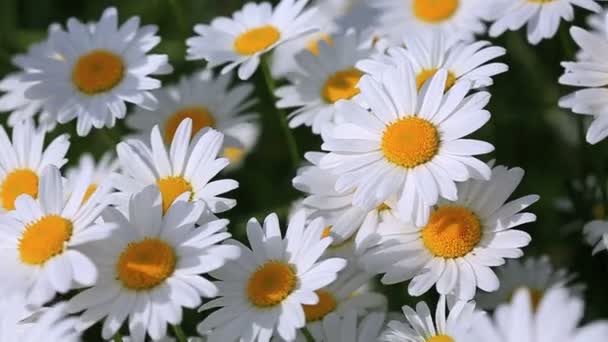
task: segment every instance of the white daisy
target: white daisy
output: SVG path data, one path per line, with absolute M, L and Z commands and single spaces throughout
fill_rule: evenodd
M 97 188 L 103 183 L 107 182 L 111 175 L 118 170 L 118 161 L 111 152 L 104 153 L 97 163 L 91 154 L 85 153 L 80 157 L 78 165 L 67 169 L 66 173 L 67 183 L 68 187 L 73 187 L 83 175 L 89 178 L 88 186 L 84 196 L 84 201 L 88 200 Z
M 562 65 L 565 69 L 564 74 L 559 78 L 560 84 L 586 88 L 568 95 L 560 99 L 559 106 L 569 108 L 576 114 L 592 115 L 594 119 L 588 129 L 586 138 L 587 142 L 594 144 L 604 139 L 608 134 L 608 103 L 605 99 L 605 95 L 608 94 L 607 81 L 608 75 L 606 58 L 608 54 L 608 39 L 604 36 L 589 32 L 577 27 L 572 27 L 570 32 L 574 40 L 588 58 L 577 62 L 563 62 Z
M 289 75 L 289 85 L 277 89 L 276 94 L 278 98 L 277 108 L 287 108 L 298 107 L 298 109 L 290 114 L 289 127 L 294 128 L 303 124 L 312 127 L 313 133 L 320 134 L 325 126 L 341 121 L 337 116 L 335 103 L 339 101 L 350 99 L 359 93 L 357 85 L 363 73 L 354 66 L 359 60 L 369 57 L 372 49 L 366 48 L 360 48 L 359 36 L 352 29 L 345 34 L 331 36 L 331 45 L 324 41 L 318 43 L 318 54 L 314 54 L 307 51 L 299 53 L 296 58 L 299 67 L 298 71 Z
M 318 261 L 331 243 L 331 238 L 322 238 L 324 228 L 323 219 L 315 219 L 307 226 L 305 214 L 301 210 L 291 220 L 283 238 L 276 213 L 266 216 L 263 229 L 256 219 L 250 220 L 246 228 L 251 250 L 235 240 L 231 242 L 241 250 L 241 256 L 235 263 L 230 263 L 212 275 L 220 280 L 216 283 L 220 290 L 219 297 L 203 305 L 200 309 L 220 308 L 208 316 L 198 327 L 199 334 L 208 334 L 208 340 L 221 342 L 248 341 L 268 342 L 276 331 L 280 337 L 288 341 L 296 339 L 296 330 L 305 326 L 306 321 L 303 305 L 315 305 L 320 300 L 316 292 L 336 280 L 337 274 L 347 264 L 343 259 L 335 258 Z
M 446 296 L 441 296 L 438 302 L 434 320 L 429 308 L 425 302 L 419 302 L 416 307 L 416 310 L 408 306 L 403 306 L 402 311 L 408 323 L 394 320 L 388 323 L 388 328 L 381 336 L 380 341 L 393 342 L 460 342 L 469 341 L 467 337 L 476 314 L 474 302 L 457 301 L 453 306 L 446 318 Z
M 472 334 L 465 340 L 473 342 L 542 342 L 546 341 L 557 342 L 579 342 L 602 341 L 608 336 L 608 322 L 604 321 L 594 322 L 581 327 L 579 325 L 584 313 L 584 301 L 578 297 L 570 295 L 567 289 L 557 287 L 548 291 L 535 309 L 532 299 L 527 289 L 522 289 L 516 292 L 511 303 L 498 307 L 493 316 L 485 315 L 479 315 L 472 328 Z
M 339 193 L 355 189 L 353 204 L 370 210 L 394 196 L 397 201 L 396 207 L 404 219 L 412 221 L 420 225 L 426 223 L 431 207 L 441 198 L 456 200 L 456 181 L 464 181 L 472 177 L 486 179 L 490 178 L 490 168 L 485 164 L 472 156 L 493 151 L 493 146 L 485 142 L 462 138 L 483 126 L 491 116 L 484 108 L 490 97 L 488 93 L 480 92 L 465 98 L 471 87 L 470 81 L 459 81 L 444 95 L 448 72 L 443 69 L 439 70 L 419 95 L 417 90 L 415 77 L 409 63 L 405 62 L 395 67 L 387 66 L 381 76 L 382 82 L 368 75 L 363 76 L 358 86 L 361 92 L 357 99 L 361 104 L 351 101 L 340 101 L 337 107 L 344 117 L 344 123 L 338 125 L 333 133 L 325 135 L 322 148 L 330 153 L 321 159 L 320 166 L 339 176 L 335 188 Z
M 455 39 L 472 40 L 475 34 L 484 34 L 486 27 L 482 20 L 488 17 L 490 9 L 493 5 L 492 1 L 482 0 L 375 0 L 372 5 L 381 10 L 379 24 L 382 32 L 395 36 L 433 32 L 442 32 Z
M 80 333 L 75 330 L 76 318 L 67 316 L 66 307 L 65 303 L 59 303 L 50 308 L 45 308 L 40 312 L 34 312 L 28 307 L 24 297 L 20 294 L 8 296 L 4 293 L 0 301 L 0 305 L 2 308 L 2 315 L 0 315 L 0 341 L 7 342 L 17 341 L 26 342 L 37 342 L 41 341 L 54 342 L 75 342 L 80 341 Z
M 597 13 L 601 11 L 601 7 L 596 0 L 499 0 L 494 4 L 494 8 L 491 19 L 495 20 L 491 26 L 489 32 L 490 36 L 495 37 L 499 36 L 508 30 L 515 31 L 527 24 L 527 36 L 530 43 L 536 45 L 542 40 L 551 38 L 557 33 L 561 20 L 570 21 L 574 20 L 574 7 L 577 6 Z
M 485 309 L 494 309 L 500 304 L 509 302 L 516 291 L 522 288 L 528 289 L 535 308 L 547 291 L 555 287 L 567 287 L 579 294 L 585 287 L 571 283 L 577 275 L 570 274 L 566 269 L 555 269 L 547 256 L 537 258 L 531 257 L 522 261 L 516 260 L 511 260 L 502 267 L 498 268 L 496 273 L 500 281 L 500 288 L 495 292 L 490 294 L 486 293 L 479 293 L 476 299 L 479 306 Z
M 316 8 L 303 10 L 309 0 L 281 0 L 274 10 L 269 2 L 245 4 L 241 10 L 234 13 L 232 18 L 220 17 L 213 20 L 210 25 L 196 25 L 194 29 L 199 36 L 189 38 L 186 42 L 188 46 L 187 59 L 191 60 L 200 59 L 206 59 L 211 67 L 230 63 L 221 70 L 223 74 L 239 66 L 238 75 L 243 81 L 250 78 L 259 65 L 261 56 L 281 44 L 312 32 L 318 29 L 313 23 L 313 19 L 317 14 Z
M 67 135 L 61 135 L 53 140 L 48 146 L 44 148 L 45 133 L 34 126 L 30 119 L 16 124 L 12 132 L 12 143 L 3 127 L 0 126 L 0 170 L 0 213 L 15 209 L 15 200 L 23 193 L 36 198 L 38 194 L 39 180 L 42 170 L 50 164 L 60 168 L 68 161 L 65 157 L 70 144 Z
M 83 201 L 88 185 L 88 178 L 85 174 L 79 179 L 72 192 L 68 195 L 66 189 L 62 184 L 62 178 L 57 167 L 50 165 L 43 170 L 38 188 L 38 200 L 26 194 L 19 196 L 15 202 L 15 210 L 0 218 L 1 231 L 0 240 L 0 255 L 2 272 L 5 276 L 3 286 L 25 292 L 26 300 L 33 305 L 41 305 L 52 299 L 56 293 L 67 293 L 70 289 L 94 285 L 97 278 L 97 268 L 82 252 L 82 244 L 101 239 L 108 235 L 111 229 L 110 224 L 94 223 L 106 205 L 104 198 L 108 190 L 108 186 L 100 186 L 85 203 Z
M 393 47 L 388 49 L 386 55 L 379 54 L 370 59 L 359 62 L 357 67 L 367 73 L 381 77 L 386 64 L 397 65 L 404 60 L 409 60 L 416 76 L 416 85 L 419 90 L 440 68 L 448 69 L 448 78 L 445 89 L 451 88 L 457 80 L 467 80 L 471 82 L 474 89 L 489 86 L 493 84 L 492 76 L 508 71 L 507 65 L 498 62 L 488 63 L 494 59 L 504 55 L 506 51 L 504 48 L 490 45 L 488 41 L 477 41 L 472 43 L 460 42 L 449 43 L 445 34 L 439 34 L 412 35 L 406 36 L 403 40 L 405 48 L 401 47 Z
M 220 268 L 227 260 L 237 258 L 239 251 L 235 246 L 218 244 L 231 236 L 226 231 L 227 220 L 213 220 L 199 227 L 194 226 L 204 209 L 204 202 L 191 203 L 187 200 L 188 194 L 181 195 L 163 214 L 162 196 L 157 187 L 152 184 L 130 198 L 128 218 L 114 208 L 108 208 L 103 215 L 104 221 L 119 226 L 107 239 L 87 246 L 87 251 L 99 269 L 99 279 L 93 287 L 74 296 L 68 303 L 68 311 L 75 312 L 85 310 L 76 329 L 83 330 L 105 318 L 102 329 L 102 337 L 109 340 L 129 317 L 130 337 L 137 341 L 143 341 L 146 334 L 156 340 L 166 336 L 166 324 L 179 324 L 182 319 L 182 307 L 195 308 L 201 304 L 201 297 L 214 297 L 217 293 L 217 287 L 201 275 Z
M 585 225 L 583 230 L 585 235 L 585 239 L 587 243 L 593 247 L 592 253 L 595 254 L 604 250 L 608 250 L 608 221 L 600 220 L 593 220 Z
M 453 201 L 443 200 L 435 205 L 429 219 L 425 224 L 418 226 L 401 221 L 393 216 L 388 216 L 378 229 L 379 234 L 383 237 L 381 242 L 362 258 L 367 270 L 384 270 L 386 274 L 382 278 L 383 284 L 393 284 L 412 279 L 408 288 L 410 294 L 415 296 L 424 295 L 434 284 L 440 294 L 454 294 L 459 298 L 466 300 L 472 299 L 476 291 L 476 287 L 488 292 L 496 291 L 499 286 L 499 280 L 490 268 L 504 264 L 504 259 L 521 257 L 523 253 L 521 249 L 529 244 L 531 237 L 524 231 L 512 229 L 517 226 L 535 221 L 536 216 L 523 210 L 538 200 L 538 196 L 530 195 L 505 203 L 521 181 L 524 171 L 518 168 L 508 169 L 503 166 L 493 167 L 491 180 L 487 181 L 473 180 L 458 184 L 458 199 Z
M 123 174 L 113 174 L 114 186 L 123 193 L 117 195 L 119 205 L 124 207 L 129 197 L 136 192 L 151 184 L 159 185 L 163 201 L 163 211 L 166 211 L 177 197 L 185 192 L 189 192 L 191 201 L 203 200 L 213 213 L 223 212 L 235 206 L 237 201 L 219 196 L 238 187 L 238 182 L 228 179 L 212 181 L 210 180 L 229 164 L 228 158 L 216 158 L 223 144 L 223 134 L 213 129 L 205 128 L 195 135 L 192 134 L 192 119 L 186 118 L 178 125 L 169 149 L 166 146 L 158 125 L 153 128 L 150 137 L 151 148 L 138 139 L 120 143 L 117 147 L 117 152 Z
M 104 11 L 99 22 L 89 25 L 82 23 L 73 17 L 67 21 L 67 31 L 59 30 L 50 33 L 50 43 L 55 53 L 61 57 L 41 55 L 26 69 L 27 75 L 22 79 L 33 83 L 25 93 L 27 97 L 33 100 L 43 100 L 45 108 L 57 117 L 58 122 L 65 123 L 77 117 L 77 133 L 83 137 L 88 134 L 92 128 L 113 127 L 116 119 L 123 119 L 126 113 L 126 101 L 145 108 L 154 109 L 158 102 L 149 90 L 160 88 L 160 81 L 148 76 L 171 73 L 172 69 L 166 55 L 147 54 L 161 41 L 155 34 L 158 28 L 153 25 L 139 27 L 139 17 L 133 17 L 119 27 L 116 8 L 109 8 Z
M 249 112 L 250 107 L 257 101 L 250 99 L 253 89 L 253 85 L 244 83 L 231 88 L 232 74 L 223 75 L 216 78 L 208 71 L 203 71 L 181 79 L 177 85 L 166 87 L 154 93 L 159 100 L 159 107 L 155 110 L 139 109 L 126 120 L 127 125 L 143 136 L 148 135 L 153 126 L 159 125 L 166 143 L 170 144 L 180 123 L 186 118 L 191 118 L 194 136 L 204 127 L 212 127 L 225 134 L 224 146 L 222 154 L 236 164 L 242 161 L 247 153 L 255 144 L 260 129 L 257 114 Z
M 386 316 L 384 313 L 376 312 L 368 314 L 360 320 L 355 312 L 349 312 L 342 316 L 333 313 L 326 316 L 320 324 L 322 329 L 319 336 L 315 337 L 315 342 L 366 342 L 377 341 L 384 325 Z M 300 334 L 296 340 L 298 342 L 304 342 L 308 341 Z

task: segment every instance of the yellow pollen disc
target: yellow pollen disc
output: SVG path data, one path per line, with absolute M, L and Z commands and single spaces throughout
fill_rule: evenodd
M 357 95 L 361 91 L 356 87 L 363 74 L 362 72 L 354 68 L 338 71 L 327 79 L 322 90 L 322 98 L 328 103 L 334 103 L 340 100 L 347 100 Z
M 518 288 L 509 295 L 509 302 L 512 302 L 513 297 L 516 292 L 523 289 L 527 290 L 530 296 L 531 304 L 533 310 L 535 311 L 537 310 L 544 295 L 544 291 L 534 288 L 529 288 L 524 286 L 519 288 Z
M 292 293 L 296 286 L 296 274 L 291 266 L 281 261 L 269 261 L 257 269 L 251 276 L 248 281 L 246 291 L 247 297 L 252 304 L 258 307 L 265 308 L 271 307 L 279 304 Z
M 377 206 L 376 210 L 379 212 L 386 211 L 384 210 L 389 210 L 392 208 L 385 203 L 381 203 L 381 204 Z
M 427 80 L 434 76 L 437 71 L 436 67 L 435 69 L 425 69 L 418 73 L 416 80 L 417 89 L 420 90 Z M 448 91 L 455 83 L 457 79 L 455 75 L 450 71 L 448 74 L 444 91 Z
M 245 155 L 245 150 L 241 148 L 235 147 L 230 147 L 230 146 L 224 148 L 222 155 L 230 161 L 230 163 L 237 163 L 243 160 L 243 159 Z
M 476 245 L 480 242 L 482 235 L 481 224 L 477 216 L 467 208 L 458 206 L 442 206 L 431 214 L 428 224 L 424 227 L 421 234 L 424 245 L 432 254 L 438 257 L 449 258 L 456 258 L 464 256 L 473 250 Z
M 605 207 L 601 204 L 596 204 L 592 206 L 592 217 L 597 220 L 604 220 L 606 217 L 606 212 Z
M 336 299 L 329 291 L 319 290 L 315 292 L 319 298 L 319 302 L 314 305 L 303 305 L 303 309 L 305 314 L 306 322 L 312 322 L 322 320 L 326 315 L 332 312 L 336 309 L 337 305 Z
M 413 0 L 413 11 L 415 16 L 420 20 L 431 23 L 439 23 L 452 17 L 456 12 L 459 6 L 459 0 Z
M 322 234 L 322 238 L 330 237 L 330 235 L 332 227 L 331 225 L 325 227 Z
M 164 137 L 166 143 L 170 143 L 172 140 L 178 127 L 184 119 L 189 118 L 192 120 L 192 134 L 193 136 L 202 129 L 206 127 L 213 127 L 216 123 L 215 119 L 206 108 L 198 106 L 193 106 L 180 109 L 171 115 L 167 120 L 165 124 L 165 132 Z
M 243 55 L 251 55 L 263 51 L 271 46 L 279 40 L 282 34 L 272 25 L 267 25 L 260 27 L 251 29 L 239 35 L 234 42 L 234 48 L 237 53 Z
M 122 81 L 125 71 L 125 66 L 121 57 L 110 51 L 99 49 L 90 52 L 80 57 L 75 64 L 72 71 L 72 80 L 77 88 L 82 92 L 88 95 L 95 95 L 112 89 Z
M 91 184 L 87 189 L 83 197 L 82 203 L 80 204 L 84 204 L 93 194 L 96 190 L 97 189 L 97 185 L 95 184 Z
M 319 49 L 319 43 L 322 41 L 326 42 L 328 45 L 332 46 L 334 42 L 332 38 L 327 34 L 323 34 L 319 36 L 309 40 L 307 43 L 306 48 L 309 51 L 313 54 L 317 56 L 318 56 L 320 52 Z
M 436 335 L 438 336 L 433 336 L 427 339 L 425 342 L 455 342 L 453 338 L 447 335 Z
M 163 214 L 169 209 L 176 198 L 185 192 L 191 192 L 192 194 L 193 189 L 190 183 L 181 176 L 176 177 L 172 176 L 158 180 L 157 184 L 160 190 L 162 198 L 162 202 Z M 192 195 L 191 193 L 190 199 L 192 199 Z
M 7 174 L 0 188 L 0 197 L 2 201 L 2 207 L 7 210 L 15 210 L 14 202 L 19 195 L 26 194 L 34 198 L 37 198 L 38 190 L 38 175 L 29 169 L 18 169 Z
M 70 239 L 72 235 L 73 227 L 72 222 L 56 215 L 48 215 L 26 226 L 19 243 L 19 252 L 21 261 L 31 265 L 41 265 L 53 257 L 62 253 L 66 244 Z
M 156 287 L 173 274 L 176 263 L 176 256 L 172 247 L 162 240 L 154 238 L 147 238 L 141 241 L 128 244 L 119 257 L 116 266 L 117 277 L 126 288 L 133 290 L 147 290 Z
M 384 131 L 381 145 L 382 151 L 386 159 L 395 164 L 407 168 L 412 168 L 430 161 L 437 153 L 439 149 L 440 141 L 438 130 L 433 124 L 426 120 L 415 116 L 411 116 L 399 120 L 389 125 Z

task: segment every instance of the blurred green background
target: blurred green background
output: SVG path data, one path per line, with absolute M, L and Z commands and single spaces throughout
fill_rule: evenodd
M 526 255 L 548 254 L 554 263 L 578 274 L 578 281 L 586 284 L 587 319 L 608 318 L 608 252 L 591 257 L 591 247 L 582 242 L 582 222 L 591 220 L 594 207 L 606 208 L 606 202 L 578 192 L 572 185 L 572 181 L 593 174 L 605 185 L 606 159 L 606 141 L 593 146 L 586 144 L 580 134 L 586 123 L 578 117 L 557 107 L 558 98 L 571 90 L 556 83 L 562 72 L 559 62 L 573 59 L 576 47 L 566 32 L 570 24 L 562 23 L 560 33 L 553 39 L 545 41 L 534 47 L 527 43 L 524 32 L 509 32 L 492 42 L 507 48 L 507 56 L 501 59 L 510 66 L 510 71 L 495 78 L 495 85 L 491 88 L 492 98 L 489 108 L 493 118 L 476 136 L 493 143 L 497 150 L 485 160 L 496 159 L 497 163 L 525 168 L 526 176 L 516 195 L 539 194 L 542 199 L 531 208 L 538 217 L 538 222 L 523 227 L 534 237 L 531 246 L 526 249 Z M 117 6 L 122 21 L 131 16 L 141 16 L 143 24 L 157 24 L 163 40 L 155 52 L 168 54 L 176 72 L 161 79 L 169 83 L 203 66 L 201 61 L 185 62 L 185 39 L 193 34 L 192 28 L 195 23 L 207 23 L 217 15 L 229 15 L 246 2 L 241 0 L 136 0 L 112 1 L 95 0 L 79 1 L 57 0 L 0 0 L 0 77 L 14 70 L 10 60 L 14 54 L 24 52 L 30 44 L 44 38 L 49 24 L 56 22 L 63 23 L 71 16 L 87 21 L 97 20 L 107 6 Z M 245 222 L 252 216 L 260 219 L 270 212 L 276 211 L 285 216 L 292 202 L 300 196 L 291 186 L 293 176 L 282 132 L 274 114 L 271 100 L 260 74 L 256 74 L 250 81 L 256 84 L 255 96 L 260 100 L 257 106 L 263 127 L 261 139 L 241 169 L 226 175 L 239 181 L 241 186 L 232 194 L 238 201 L 237 207 L 225 215 L 231 221 L 232 233 L 242 237 Z M 70 132 L 73 144 L 69 154 L 71 164 L 75 163 L 80 153 L 90 152 L 98 156 L 112 148 L 128 130 L 121 121 L 114 129 L 94 130 L 87 138 L 76 137 L 73 123 L 59 127 L 51 135 Z M 320 141 L 305 128 L 295 130 L 300 153 L 319 149 Z M 403 284 L 387 288 L 392 309 L 419 300 L 407 298 Z M 576 212 L 557 211 L 555 202 L 561 198 L 572 198 Z M 584 25 L 585 12 L 577 11 L 577 25 Z M 7 115 L 1 115 L 0 120 L 4 124 Z

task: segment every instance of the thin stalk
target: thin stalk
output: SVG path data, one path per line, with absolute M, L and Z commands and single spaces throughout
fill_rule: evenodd
M 305 328 L 301 330 L 307 341 L 308 342 L 313 342 L 315 341 L 312 335 L 308 330 L 308 329 Z
M 123 342 L 122 335 L 121 336 L 120 332 L 116 332 L 113 338 L 114 342 Z
M 174 325 L 172 326 L 176 337 L 179 342 L 187 342 L 187 337 L 184 332 L 180 325 Z
M 299 167 L 300 159 L 298 149 L 295 138 L 291 129 L 289 128 L 285 112 L 277 108 L 275 102 L 275 83 L 270 71 L 268 60 L 268 55 L 263 55 L 261 62 L 261 67 L 267 88 L 270 94 L 273 103 L 272 104 L 281 128 L 284 133 L 290 158 L 294 171 Z

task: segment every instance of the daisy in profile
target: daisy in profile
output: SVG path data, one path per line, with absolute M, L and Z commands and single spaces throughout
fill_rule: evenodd
M 278 108 L 297 108 L 290 116 L 289 126 L 293 128 L 303 125 L 310 126 L 314 134 L 320 134 L 323 128 L 340 120 L 337 116 L 335 104 L 341 100 L 349 100 L 359 93 L 357 85 L 363 73 L 354 66 L 359 60 L 369 57 L 372 49 L 360 47 L 359 35 L 351 30 L 345 34 L 331 36 L 331 45 L 324 41 L 318 42 L 318 51 L 316 55 L 307 51 L 302 52 L 296 56 L 298 71 L 289 75 L 289 84 L 276 90 Z
M 226 73 L 238 66 L 238 77 L 243 80 L 249 79 L 258 67 L 262 55 L 272 50 L 279 45 L 318 30 L 313 24 L 313 20 L 317 13 L 316 8 L 304 9 L 309 0 L 281 0 L 274 9 L 269 2 L 245 4 L 243 8 L 233 14 L 232 18 L 220 17 L 213 20 L 210 25 L 196 25 L 194 29 L 198 36 L 187 39 L 187 60 L 205 59 L 211 67 L 229 63 L 222 69 L 222 73 Z
M 489 181 L 473 180 L 458 184 L 458 199 L 453 201 L 441 200 L 433 207 L 430 217 L 426 223 L 418 226 L 400 220 L 394 216 L 387 218 L 377 229 L 383 240 L 364 256 L 364 262 L 367 270 L 384 270 L 383 284 L 393 284 L 412 279 L 408 287 L 409 295 L 419 296 L 425 293 L 435 285 L 438 292 L 445 295 L 452 294 L 461 299 L 468 300 L 473 298 L 477 287 L 487 292 L 496 291 L 499 287 L 499 280 L 491 268 L 504 264 L 505 259 L 518 258 L 523 255 L 521 248 L 527 246 L 531 239 L 530 235 L 523 231 L 512 228 L 535 221 L 536 217 L 533 213 L 521 212 L 538 200 L 539 196 L 531 195 L 506 202 L 522 180 L 525 171 L 518 168 L 509 169 L 503 166 L 497 166 L 492 169 L 492 175 Z
M 39 312 L 35 312 L 27 307 L 27 303 L 21 293 L 12 295 L 8 296 L 5 293 L 0 300 L 0 304 L 3 309 L 0 319 L 0 341 L 7 342 L 11 341 L 32 342 L 46 341 L 51 342 L 76 342 L 81 341 L 80 334 L 75 328 L 77 318 L 67 316 L 66 303 L 59 303 L 49 308 L 45 308 Z M 35 315 L 36 319 L 30 319 Z
M 538 258 L 532 257 L 528 258 L 522 261 L 516 260 L 511 260 L 501 267 L 497 269 L 497 275 L 500 281 L 500 287 L 495 293 L 479 293 L 476 298 L 479 307 L 490 310 L 495 309 L 498 305 L 509 302 L 516 291 L 522 288 L 528 289 L 534 307 L 537 307 L 541 300 L 548 290 L 555 287 L 568 287 L 577 293 L 582 292 L 584 286 L 577 284 L 571 284 L 576 275 L 570 273 L 564 269 L 558 269 L 553 266 L 547 256 L 543 256 Z
M 154 93 L 159 100 L 159 107 L 152 111 L 141 108 L 127 118 L 126 124 L 142 136 L 147 136 L 152 128 L 156 125 L 160 127 L 164 140 L 167 144 L 171 143 L 179 125 L 185 118 L 190 118 L 192 122 L 192 135 L 196 135 L 202 128 L 211 127 L 225 134 L 224 146 L 222 155 L 230 159 L 233 164 L 239 164 L 255 144 L 260 129 L 257 114 L 249 112 L 251 106 L 255 104 L 255 100 L 250 99 L 253 89 L 252 84 L 241 84 L 231 88 L 232 74 L 227 74 L 215 78 L 211 72 L 203 71 L 181 79 L 177 85 L 166 87 Z
M 12 139 L 10 139 L 3 127 L 0 124 L 0 172 L 0 213 L 15 209 L 15 201 L 20 195 L 25 194 L 35 199 L 38 195 L 39 181 L 42 172 L 49 164 L 61 168 L 67 161 L 65 157 L 70 144 L 67 135 L 61 135 L 54 140 L 44 149 L 45 131 L 36 128 L 30 119 L 16 124 L 12 131 Z
M 557 33 L 561 20 L 570 21 L 574 20 L 574 6 L 580 7 L 596 13 L 600 12 L 602 9 L 597 0 L 553 0 L 547 1 L 525 0 L 499 0 L 493 5 L 495 6 L 490 19 L 495 20 L 491 26 L 489 32 L 490 36 L 495 37 L 499 36 L 508 30 L 515 31 L 527 24 L 527 33 L 528 41 L 534 45 L 538 44 L 541 40 L 551 38 Z
M 97 163 L 92 155 L 87 153 L 82 155 L 80 158 L 77 166 L 67 169 L 66 174 L 68 188 L 76 185 L 78 181 L 83 175 L 89 179 L 89 183 L 83 199 L 86 202 L 96 190 L 101 186 L 111 186 L 107 184 L 112 174 L 118 170 L 118 161 L 111 152 L 106 152 Z
M 608 250 L 608 221 L 602 220 L 594 220 L 584 225 L 583 231 L 585 235 L 585 239 L 587 243 L 593 247 L 592 255 L 604 250 Z
M 488 17 L 490 9 L 494 4 L 485 0 L 377 0 L 369 3 L 380 10 L 379 26 L 384 33 L 395 36 L 434 32 L 442 32 L 457 40 L 472 40 L 476 34 L 484 34 L 486 27 L 482 20 Z
M 155 340 L 165 337 L 167 324 L 180 324 L 182 317 L 182 307 L 195 308 L 201 304 L 201 297 L 214 297 L 219 291 L 214 284 L 201 275 L 222 267 L 227 260 L 236 258 L 240 252 L 237 247 L 219 243 L 231 236 L 226 231 L 227 220 L 213 220 L 199 227 L 194 226 L 204 209 L 204 202 L 189 203 L 187 193 L 181 196 L 163 213 L 162 197 L 157 187 L 152 185 L 131 197 L 129 203 L 129 215 L 125 216 L 114 208 L 108 208 L 103 214 L 104 221 L 119 226 L 112 234 L 102 241 L 87 246 L 87 252 L 99 269 L 99 279 L 94 286 L 74 296 L 68 303 L 68 310 L 75 313 L 84 310 L 76 329 L 83 330 L 103 319 L 102 337 L 107 340 L 113 336 L 127 319 L 131 338 L 142 342 L 147 334 Z
M 89 25 L 72 18 L 67 21 L 67 31 L 59 30 L 50 32 L 49 41 L 54 50 L 54 56 L 40 55 L 33 59 L 32 65 L 26 65 L 27 76 L 22 78 L 33 84 L 24 92 L 27 98 L 38 101 L 44 101 L 44 107 L 55 115 L 59 123 L 65 123 L 77 118 L 77 134 L 85 137 L 92 128 L 113 127 L 116 120 L 124 118 L 126 111 L 126 101 L 151 110 L 157 106 L 157 100 L 149 90 L 160 88 L 160 81 L 149 76 L 171 73 L 172 69 L 166 55 L 147 54 L 161 41 L 156 35 L 157 27 L 153 25 L 139 27 L 139 17 L 133 17 L 118 27 L 118 14 L 116 8 L 108 8 L 103 13 L 99 22 Z
M 446 84 L 446 89 L 450 89 L 458 79 L 471 81 L 473 89 L 489 86 L 493 84 L 492 76 L 506 72 L 508 68 L 506 64 L 491 61 L 505 54 L 506 50 L 502 47 L 492 46 L 488 41 L 477 41 L 472 43 L 462 42 L 449 42 L 446 35 L 441 33 L 436 34 L 410 35 L 403 39 L 403 47 L 393 47 L 388 49 L 386 55 L 378 54 L 371 58 L 357 63 L 357 67 L 367 73 L 380 77 L 386 65 L 397 65 L 405 60 L 410 62 L 416 77 L 416 85 L 419 90 L 441 68 L 448 70 L 448 78 Z
M 94 285 L 97 278 L 97 269 L 90 259 L 81 252 L 83 244 L 103 239 L 111 232 L 112 225 L 105 223 L 94 223 L 106 205 L 105 197 L 108 188 L 101 187 L 92 194 L 88 201 L 82 203 L 88 186 L 88 177 L 82 176 L 69 195 L 63 185 L 63 180 L 57 168 L 51 165 L 44 169 L 38 187 L 38 200 L 26 194 L 19 196 L 15 202 L 15 210 L 0 219 L 0 256 L 2 273 L 6 275 L 3 279 L 3 286 L 7 286 L 9 290 L 24 291 L 26 300 L 29 304 L 40 306 L 52 299 L 56 293 L 65 293 L 72 289 Z
M 152 184 L 157 185 L 161 190 L 163 212 L 166 212 L 176 198 L 187 191 L 190 195 L 189 199 L 193 201 L 203 200 L 214 214 L 231 209 L 237 204 L 235 200 L 219 196 L 238 187 L 238 183 L 234 180 L 226 179 L 211 181 L 217 174 L 229 164 L 229 160 L 225 158 L 216 158 L 223 145 L 223 134 L 213 129 L 206 128 L 193 136 L 193 120 L 187 117 L 177 127 L 169 148 L 165 147 L 165 141 L 158 125 L 154 126 L 150 135 L 150 147 L 138 140 L 132 140 L 121 143 L 116 147 L 122 173 L 113 174 L 113 185 L 122 193 L 115 195 L 120 206 L 124 208 L 131 195 Z
M 315 337 L 315 342 L 362 342 L 377 341 L 385 322 L 385 314 L 381 312 L 375 312 L 365 315 L 360 320 L 355 312 L 349 312 L 342 316 L 333 313 L 326 316 L 320 324 L 321 331 L 321 335 Z M 296 342 L 306 342 L 305 336 L 299 335 Z
M 228 342 L 241 341 L 251 341 L 268 342 L 275 333 L 286 341 L 293 341 L 296 337 L 296 331 L 306 325 L 304 305 L 316 305 L 321 300 L 316 292 L 336 280 L 338 272 L 345 267 L 346 262 L 341 258 L 319 259 L 331 243 L 331 237 L 322 238 L 324 228 L 323 219 L 316 219 L 306 226 L 305 212 L 299 211 L 290 221 L 283 238 L 277 217 L 275 213 L 266 217 L 263 229 L 256 219 L 250 220 L 247 226 L 247 234 L 251 249 L 236 241 L 230 242 L 241 250 L 240 258 L 212 274 L 218 280 L 219 297 L 203 305 L 200 310 L 219 308 L 198 325 L 198 330 L 201 335 L 208 335 L 208 341 Z
M 381 81 L 369 75 L 363 76 L 358 86 L 361 92 L 355 101 L 341 101 L 336 108 L 344 120 L 332 133 L 324 135 L 322 149 L 331 152 L 321 159 L 319 166 L 339 176 L 334 189 L 339 192 L 354 190 L 353 204 L 370 210 L 394 197 L 396 201 L 396 208 L 404 220 L 422 225 L 427 222 L 431 207 L 442 197 L 452 201 L 457 198 L 455 181 L 463 182 L 471 178 L 489 179 L 491 169 L 473 156 L 491 152 L 494 147 L 486 142 L 462 138 L 483 126 L 490 118 L 490 113 L 483 109 L 489 100 L 490 94 L 482 92 L 466 97 L 472 85 L 467 81 L 459 81 L 445 94 L 444 90 L 448 75 L 445 69 L 439 70 L 430 80 L 428 86 L 420 94 L 417 90 L 415 76 L 409 63 L 405 62 L 395 67 L 387 66 L 381 76 Z
M 475 317 L 478 316 L 475 312 L 475 302 L 457 301 L 453 306 L 446 317 L 446 296 L 441 296 L 438 302 L 434 320 L 428 305 L 424 302 L 419 302 L 415 309 L 408 306 L 403 306 L 402 310 L 406 320 L 405 322 L 394 320 L 388 323 L 388 327 L 382 335 L 379 341 L 392 342 L 400 342 L 404 341 L 419 342 L 454 342 L 469 341 L 468 336 Z
M 604 321 L 593 322 L 583 326 L 579 326 L 584 314 L 584 303 L 582 299 L 569 293 L 565 288 L 556 287 L 549 290 L 535 308 L 533 301 L 533 297 L 527 289 L 520 289 L 514 294 L 512 302 L 498 307 L 493 316 L 487 315 L 478 315 L 472 329 L 472 333 L 464 340 L 474 342 L 510 342 L 514 341 L 541 342 L 547 341 L 556 342 L 579 342 L 602 341 L 608 336 L 608 322 Z
M 575 42 L 581 49 L 581 53 L 588 57 L 581 61 L 571 62 L 562 62 L 565 71 L 559 80 L 560 84 L 584 88 L 568 95 L 560 99 L 559 105 L 564 108 L 569 108 L 576 114 L 591 115 L 594 119 L 587 131 L 586 140 L 591 144 L 595 144 L 604 139 L 608 134 L 608 101 L 604 98 L 608 93 L 608 82 L 606 78 L 608 77 L 606 57 L 608 53 L 608 37 L 589 32 L 578 27 L 571 27 L 570 33 Z

